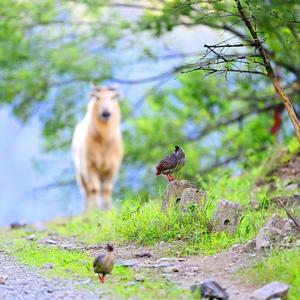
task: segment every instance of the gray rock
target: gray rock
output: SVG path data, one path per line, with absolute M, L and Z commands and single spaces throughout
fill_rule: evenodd
M 276 214 L 274 214 L 267 222 L 265 226 L 260 229 L 256 238 L 256 249 L 258 250 L 264 248 L 268 248 L 279 244 L 284 241 L 286 237 L 295 235 L 296 237 L 299 233 L 290 219 L 285 219 Z
M 186 180 L 176 180 L 169 182 L 164 194 L 164 196 L 162 204 L 162 210 L 165 211 L 169 208 L 175 207 L 177 203 L 179 203 L 180 200 L 184 189 L 189 188 L 196 188 L 196 186 L 192 183 Z
M 52 239 L 49 239 L 45 240 L 46 245 L 47 244 L 55 245 L 58 243 L 54 240 Z
M 239 223 L 240 217 L 242 210 L 242 205 L 238 203 L 234 203 L 226 200 L 222 200 L 217 203 L 217 206 L 212 219 L 211 222 L 212 227 L 214 231 L 219 232 L 226 231 L 230 234 L 234 234 L 236 230 Z
M 191 292 L 200 294 L 201 298 L 210 299 L 229 300 L 229 296 L 225 289 L 221 287 L 218 283 L 212 280 L 207 280 L 207 281 L 191 286 Z
M 260 300 L 270 300 L 275 298 L 279 298 L 283 300 L 288 299 L 288 293 L 289 287 L 287 284 L 275 281 L 268 284 L 253 292 L 252 296 L 251 294 L 251 299 Z
M 185 188 L 182 193 L 179 205 L 180 210 L 184 212 L 185 211 L 193 209 L 195 207 L 197 207 L 203 210 L 206 203 L 206 193 L 198 190 L 197 188 Z

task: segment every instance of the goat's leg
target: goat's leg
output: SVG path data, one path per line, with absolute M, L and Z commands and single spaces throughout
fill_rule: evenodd
M 113 187 L 112 178 L 104 178 L 103 180 L 102 178 L 101 189 L 101 199 L 100 208 L 104 210 L 106 210 L 110 209 L 111 205 L 112 189 Z
M 101 201 L 101 184 L 98 176 L 95 173 L 94 175 L 90 174 L 89 179 L 87 183 L 87 194 L 85 206 L 86 209 L 98 209 Z

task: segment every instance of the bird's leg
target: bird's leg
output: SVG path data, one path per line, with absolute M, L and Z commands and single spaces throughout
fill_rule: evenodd
M 166 176 L 169 182 L 173 180 L 171 179 L 169 174 L 166 175 Z
M 170 173 L 168 176 L 169 181 L 174 181 L 175 179 Z
M 104 276 L 99 274 L 98 277 L 99 277 L 99 281 L 100 283 L 104 283 Z

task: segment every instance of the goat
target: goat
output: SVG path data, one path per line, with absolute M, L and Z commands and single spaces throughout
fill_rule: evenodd
M 77 125 L 74 132 L 71 146 L 76 175 L 76 179 L 85 199 L 85 209 L 91 209 L 100 208 L 105 210 L 110 208 L 113 185 L 113 181 L 119 170 L 123 157 L 123 145 L 120 125 L 121 115 L 118 101 L 119 95 L 118 91 L 111 87 L 94 87 L 91 92 L 86 114 L 82 120 Z

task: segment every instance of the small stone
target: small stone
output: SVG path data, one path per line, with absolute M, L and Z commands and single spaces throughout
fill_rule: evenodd
M 134 278 L 136 280 L 134 281 L 140 282 L 144 282 L 145 280 L 144 276 L 139 274 L 136 274 Z
M 10 224 L 10 228 L 12 229 L 16 229 L 23 228 L 27 226 L 26 222 L 22 221 L 18 221 L 20 222 L 14 222 Z
M 256 239 L 254 238 L 248 241 L 242 246 L 241 251 L 242 253 L 246 253 L 254 251 L 256 247 Z
M 52 239 L 48 239 L 44 242 L 47 244 L 51 244 L 54 245 L 58 243 L 54 240 Z
M 178 273 L 179 271 L 177 267 L 175 266 L 170 266 L 172 267 L 167 267 L 163 269 L 163 272 L 168 273 Z
M 0 275 L 0 284 L 5 284 L 5 283 L 8 278 L 8 276 L 4 275 Z
M 279 298 L 283 300 L 289 299 L 288 298 L 288 293 L 289 287 L 287 284 L 279 282 L 274 281 L 260 288 L 253 292 L 252 296 L 251 294 L 251 299 L 260 300 L 270 300 L 274 298 Z
M 137 282 L 131 281 L 130 281 L 126 284 L 129 286 L 134 286 L 136 283 Z
M 296 190 L 299 189 L 299 188 L 297 183 L 290 183 L 292 184 L 288 184 L 285 188 L 285 190 L 290 191 Z
M 241 245 L 239 244 L 234 244 L 231 248 L 232 251 L 238 251 L 236 250 L 240 249 Z
M 44 269 L 53 269 L 54 265 L 55 264 L 49 263 L 45 264 L 43 266 Z
M 132 260 L 123 260 L 125 261 L 121 261 L 117 263 L 118 266 L 129 267 L 133 267 L 137 265 L 138 263 L 136 261 Z
M 174 264 L 165 262 L 166 263 L 162 263 L 154 264 L 153 267 L 156 268 L 165 268 L 174 266 Z
M 179 258 L 175 257 L 164 257 L 159 259 L 155 262 L 157 263 L 166 262 L 178 262 L 176 261 L 183 262 L 187 260 L 185 258 L 177 257 Z
M 31 241 L 35 240 L 35 235 L 33 234 L 28 236 L 27 235 L 26 240 Z
M 135 257 L 138 258 L 148 258 L 152 257 L 152 254 L 147 252 L 143 253 L 141 253 L 135 254 Z

